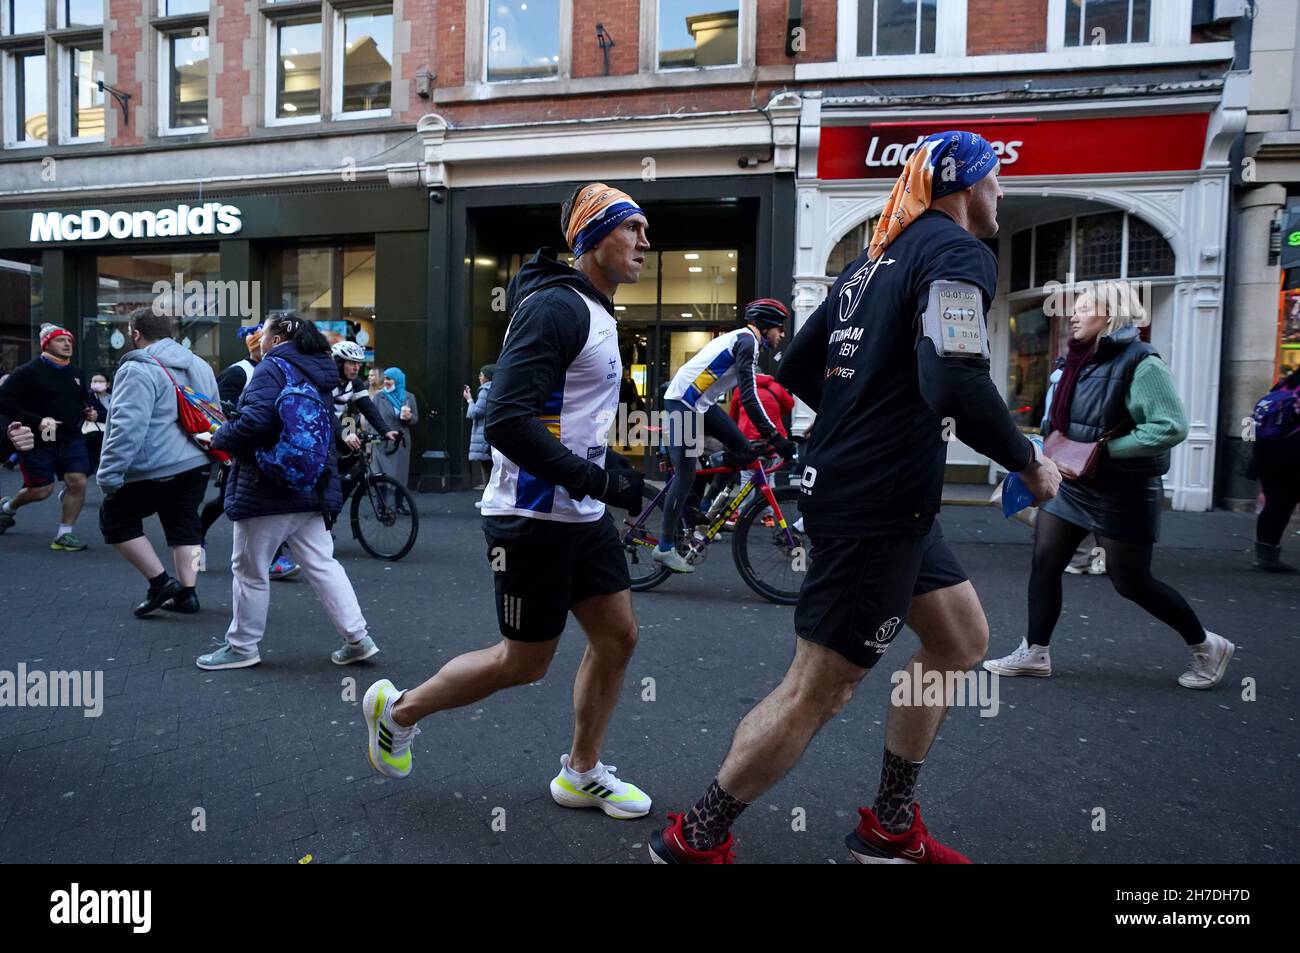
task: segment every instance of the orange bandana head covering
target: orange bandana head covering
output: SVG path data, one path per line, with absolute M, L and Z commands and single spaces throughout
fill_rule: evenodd
M 568 245 L 577 257 L 592 249 L 623 220 L 642 211 L 633 199 L 625 193 L 601 183 L 592 183 L 581 190 L 572 206 L 565 234 Z

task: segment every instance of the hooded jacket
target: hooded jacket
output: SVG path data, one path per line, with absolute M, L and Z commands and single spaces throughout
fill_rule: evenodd
M 792 411 L 795 403 L 792 395 L 770 375 L 760 373 L 755 376 L 756 394 L 768 418 L 773 422 L 777 434 L 783 437 L 789 436 L 783 420 L 783 415 Z M 736 421 L 743 434 L 751 441 L 760 440 L 763 436 L 753 422 L 743 403 L 741 389 L 738 387 L 733 390 L 728 408 L 730 416 Z
M 167 371 L 179 386 L 188 386 L 197 392 L 215 400 L 218 392 L 215 375 L 207 363 L 170 337 L 124 354 L 114 377 L 112 399 L 96 480 L 105 493 L 119 488 L 125 483 L 168 477 L 212 463 L 208 454 L 196 445 L 178 422 L 177 394 Z
M 286 385 L 285 376 L 275 363 L 264 358 L 256 367 L 239 400 L 236 416 L 213 435 L 213 447 L 232 453 L 234 465 L 226 487 L 225 513 L 231 521 L 257 517 L 321 510 L 322 500 L 313 490 L 294 490 L 262 475 L 254 460 L 255 450 L 272 447 L 279 438 L 282 425 L 276 406 L 277 399 Z M 337 368 L 329 353 L 304 355 L 291 340 L 278 345 L 266 356 L 281 358 L 316 388 L 326 408 L 331 408 L 332 392 L 338 382 Z M 342 504 L 337 458 L 336 441 L 330 441 L 326 465 L 329 475 L 324 501 L 330 512 L 337 513 Z
M 481 508 L 484 517 L 507 516 L 576 523 L 594 521 L 604 516 L 604 503 L 588 497 L 606 487 L 605 462 L 608 428 L 616 415 L 622 370 L 613 305 L 581 272 L 556 260 L 551 249 L 543 248 L 520 269 L 507 288 L 507 306 L 511 319 L 488 397 L 485 436 L 493 451 L 494 468 Z

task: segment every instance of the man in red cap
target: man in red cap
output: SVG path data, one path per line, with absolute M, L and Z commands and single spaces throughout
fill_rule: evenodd
M 40 356 L 16 369 L 0 387 L 0 414 L 31 429 L 36 445 L 19 456 L 25 486 L 13 497 L 0 500 L 0 535 L 15 524 L 15 513 L 20 507 L 46 499 L 53 491 L 56 479 L 62 479 L 61 520 L 50 548 L 59 551 L 79 551 L 87 548 L 73 533 L 73 526 L 83 506 L 89 463 L 85 440 L 80 431 L 82 420 L 96 421 L 99 417 L 93 398 L 72 362 L 74 336 L 66 329 L 47 323 L 40 328 Z

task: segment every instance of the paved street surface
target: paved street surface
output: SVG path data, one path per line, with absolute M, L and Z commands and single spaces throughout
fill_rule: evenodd
M 427 720 L 415 744 L 415 773 L 402 783 L 381 779 L 368 765 L 359 697 L 376 677 L 412 686 L 456 654 L 496 640 L 490 577 L 472 494 L 421 495 L 422 528 L 417 548 L 399 564 L 373 561 L 343 535 L 338 546 L 382 653 L 369 663 L 339 669 L 327 657 L 339 641 L 304 579 L 277 583 L 260 667 L 207 673 L 193 666 L 230 621 L 229 523 L 216 526 L 196 616 L 132 617 L 145 583 L 98 536 L 95 491 L 77 529 L 92 549 L 76 555 L 47 549 L 57 516 L 53 501 L 26 509 L 0 543 L 0 670 L 103 670 L 106 696 L 101 718 L 86 718 L 80 709 L 0 708 L 0 862 L 377 862 L 646 862 L 645 841 L 667 810 L 684 810 L 711 780 L 739 718 L 773 687 L 792 655 L 792 609 L 761 602 L 739 580 L 727 545 L 715 548 L 701 571 L 634 598 L 642 634 L 603 757 L 657 799 L 651 818 L 629 822 L 555 806 L 546 789 L 571 738 L 571 686 L 584 638 L 572 623 L 545 680 Z M 1068 576 L 1051 680 L 1001 679 L 997 716 L 954 709 L 922 775 L 921 800 L 933 833 L 982 862 L 1296 862 L 1300 743 L 1300 580 L 1249 572 L 1250 515 L 1167 513 L 1155 571 L 1187 596 L 1207 624 L 1239 646 L 1224 686 L 1210 693 L 1177 687 L 1187 657 L 1180 638 L 1116 596 L 1105 578 Z M 739 862 L 846 862 L 843 837 L 876 790 L 891 672 L 902 668 L 917 642 L 907 631 L 790 776 L 747 811 L 736 827 Z M 978 588 L 992 625 L 991 655 L 1006 654 L 1023 637 L 1030 532 L 989 508 L 947 508 L 944 529 Z M 16 474 L 1 472 L 0 489 L 13 493 Z M 1242 700 L 1246 677 L 1255 679 L 1256 700 Z M 344 700 L 346 677 L 356 678 L 355 701 Z M 1300 560 L 1300 537 L 1291 535 L 1288 554 Z

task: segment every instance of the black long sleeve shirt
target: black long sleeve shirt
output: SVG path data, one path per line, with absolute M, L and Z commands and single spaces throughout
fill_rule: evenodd
M 32 430 L 38 443 L 45 438 L 40 431 L 41 419 L 48 417 L 60 421 L 55 435 L 58 442 L 80 435 L 85 409 L 97 406 L 85 382 L 81 380 L 82 372 L 74 365 L 60 367 L 39 356 L 31 361 L 16 368 L 0 388 L 0 413 L 12 420 L 23 423 Z
M 989 361 L 981 356 L 948 356 L 923 331 L 923 315 L 929 303 L 931 285 L 938 281 L 959 282 L 977 288 L 983 303 L 978 319 L 986 341 L 984 318 L 996 288 L 996 261 L 987 247 L 941 212 L 931 210 L 912 223 L 873 264 L 864 252 L 836 281 L 828 296 L 795 336 L 781 361 L 777 379 L 818 413 L 817 423 L 800 458 L 806 463 L 801 504 L 810 533 L 833 536 L 919 535 L 927 531 L 940 507 L 948 436 L 954 436 L 1013 472 L 1033 461 L 1033 445 L 1018 431 L 989 375 Z

